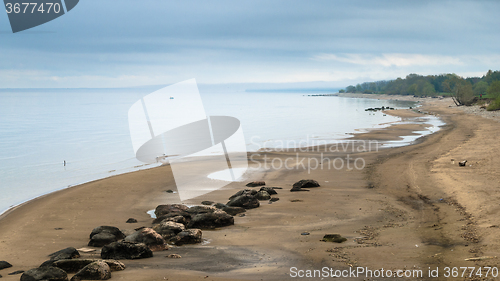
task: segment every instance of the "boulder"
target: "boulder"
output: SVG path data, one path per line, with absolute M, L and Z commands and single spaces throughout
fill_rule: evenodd
M 347 241 L 347 239 L 343 237 L 339 234 L 326 234 L 321 241 L 328 242 L 343 243 L 341 242 Z
M 259 207 L 260 205 L 259 200 L 253 196 L 251 195 L 240 195 L 230 200 L 227 204 L 228 206 L 233 207 L 241 207 L 246 209 L 250 209 Z
M 156 218 L 153 222 L 153 224 L 157 224 L 165 220 L 172 221 L 180 223 L 187 224 L 191 219 L 191 214 L 188 213 L 184 211 L 180 211 L 182 212 L 174 212 L 167 214 L 161 216 Z M 178 218 L 181 217 L 183 218 Z
M 12 266 L 12 265 L 6 261 L 0 261 L 0 270 L 7 268 L 13 267 Z
M 109 266 L 106 262 L 102 261 L 96 261 L 87 265 L 75 274 L 71 279 L 71 281 L 90 280 L 107 280 L 111 278 L 111 270 Z
M 278 194 L 273 187 L 261 187 L 260 191 L 265 191 L 270 195 L 274 195 Z
M 266 191 L 260 191 L 254 196 L 259 200 L 269 200 L 271 198 L 270 194 Z
M 51 259 L 52 260 L 71 259 L 78 258 L 80 257 L 80 253 L 73 247 L 70 247 L 66 248 L 48 255 Z
M 186 205 L 180 204 L 168 204 L 166 205 L 161 205 L 157 206 L 155 210 L 155 214 L 157 218 L 162 216 L 173 212 L 179 212 L 188 210 L 188 208 Z
M 124 241 L 136 243 L 143 243 L 147 245 L 152 251 L 160 251 L 167 250 L 168 248 L 163 237 L 154 230 L 150 228 L 143 228 L 128 236 L 124 240 Z
M 137 223 L 138 221 L 137 220 L 133 218 L 129 218 L 126 222 L 127 223 Z
M 314 180 L 309 179 L 307 180 L 301 180 L 293 184 L 293 188 L 307 188 L 320 187 L 319 183 L 318 182 Z
M 125 269 L 125 265 L 122 262 L 114 260 L 109 260 L 87 259 L 68 259 L 66 260 L 60 260 L 53 262 L 53 266 L 61 269 L 68 273 L 75 273 L 79 271 L 88 265 L 94 262 L 99 261 L 103 261 L 109 265 L 111 271 L 121 271 Z
M 97 247 L 101 247 L 111 243 L 114 242 L 118 241 L 125 238 L 125 236 L 117 227 L 109 226 L 100 226 L 98 227 L 93 229 L 90 235 L 90 239 L 91 239 L 88 244 L 88 246 Z
M 177 245 L 202 243 L 202 231 L 199 229 L 188 229 L 186 230 L 181 232 L 171 239 L 171 241 Z
M 123 259 L 137 259 L 148 258 L 153 257 L 153 253 L 150 248 L 146 245 L 142 243 L 133 243 L 124 241 L 122 242 L 114 242 L 110 244 L 103 247 L 101 251 L 101 258 L 106 259 L 114 259 L 118 260 Z
M 186 212 L 192 215 L 192 216 L 197 214 L 204 213 L 212 213 L 218 209 L 212 206 L 207 206 L 203 205 L 205 206 L 194 206 L 189 208 Z
M 184 225 L 183 224 L 165 220 L 159 224 L 154 226 L 153 229 L 159 234 L 166 240 L 168 240 L 186 229 Z
M 245 185 L 248 187 L 253 187 L 262 186 L 266 185 L 264 181 L 255 181 L 251 182 Z
M 42 267 L 31 269 L 27 271 L 22 274 L 20 280 L 23 281 L 68 281 L 68 277 L 66 272 L 61 269 L 56 267 L 52 267 L 48 266 L 49 267 Z
M 232 216 L 234 216 L 240 213 L 242 213 L 246 212 L 246 209 L 241 207 L 231 207 L 227 206 L 221 209 L 223 210 L 223 211 Z
M 217 203 L 213 205 L 214 207 L 218 209 L 222 209 L 226 207 L 229 207 L 225 204 L 221 203 Z
M 253 196 L 257 194 L 257 191 L 253 189 L 244 189 L 239 191 L 230 197 L 229 196 L 229 200 L 231 200 L 242 195 L 251 195 Z
M 210 229 L 232 225 L 234 225 L 234 217 L 221 210 L 216 209 L 216 211 L 209 213 L 202 213 L 195 215 L 187 226 L 187 228 L 191 228 Z

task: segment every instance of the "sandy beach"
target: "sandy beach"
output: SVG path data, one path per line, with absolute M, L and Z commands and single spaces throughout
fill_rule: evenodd
M 121 261 L 128 267 L 125 271 L 113 272 L 112 280 L 291 280 L 291 267 L 304 270 L 320 270 L 325 267 L 343 270 L 355 267 L 390 270 L 421 269 L 426 275 L 429 267 L 440 270 L 440 278 L 404 278 L 408 280 L 444 280 L 444 267 L 500 266 L 500 235 L 500 163 L 499 122 L 457 109 L 450 99 L 429 99 L 419 99 L 423 105 L 416 110 L 394 110 L 385 112 L 405 119 L 430 114 L 439 116 L 446 124 L 439 132 L 421 138 L 413 145 L 394 148 L 371 149 L 365 152 L 339 151 L 327 146 L 310 148 L 306 151 L 264 152 L 249 153 L 250 167 L 255 168 L 244 182 L 233 182 L 224 188 L 182 203 L 193 205 L 205 200 L 226 203 L 231 195 L 244 188 L 246 183 L 254 180 L 265 181 L 267 186 L 284 188 L 276 191 L 280 200 L 271 204 L 263 200 L 259 208 L 247 210 L 244 217 L 235 216 L 233 226 L 203 231 L 204 243 L 172 247 L 167 251 L 154 253 L 154 258 Z M 9 211 L 0 218 L 0 260 L 8 261 L 14 266 L 0 271 L 3 280 L 19 280 L 20 275 L 8 276 L 10 272 L 35 268 L 48 259 L 47 255 L 67 247 L 87 247 L 90 232 L 97 226 L 108 225 L 127 230 L 151 225 L 152 219 L 146 212 L 161 204 L 179 203 L 178 195 L 165 192 L 176 189 L 170 166 L 155 168 L 121 175 L 76 186 L 38 198 Z M 422 128 L 423 124 L 395 124 L 389 127 L 355 135 L 350 140 L 356 149 L 366 140 L 396 140 Z M 265 157 L 284 161 L 289 158 L 316 159 L 319 164 L 313 169 L 296 164 L 291 169 L 264 167 Z M 291 185 L 302 179 L 314 179 L 322 185 L 307 192 L 290 192 Z M 341 234 L 347 241 L 341 244 L 320 241 L 324 234 Z M 352 166 L 339 168 L 327 165 L 335 159 L 350 157 Z M 99 248 L 95 252 L 81 253 L 83 257 L 99 258 Z M 362 169 L 352 168 L 357 158 L 365 164 Z M 135 218 L 139 223 L 127 224 L 127 218 Z M 170 254 L 180 254 L 180 259 L 166 258 Z M 460 167 L 457 162 L 467 160 L 466 167 Z M 475 257 L 488 257 L 475 261 L 465 261 Z M 351 280 L 367 279 L 364 275 Z

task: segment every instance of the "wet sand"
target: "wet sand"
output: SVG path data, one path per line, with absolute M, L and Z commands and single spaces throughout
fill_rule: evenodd
M 311 148 L 305 151 L 267 152 L 252 153 L 251 167 L 260 169 L 251 173 L 245 182 L 234 182 L 224 188 L 183 203 L 198 204 L 204 200 L 226 203 L 228 197 L 252 180 L 265 180 L 268 186 L 282 187 L 277 196 L 280 200 L 272 204 L 262 200 L 261 207 L 247 211 L 245 217 L 236 216 L 234 226 L 203 232 L 206 244 L 176 247 L 164 252 L 156 252 L 153 258 L 133 261 L 125 260 L 127 270 L 113 273 L 113 280 L 290 280 L 290 268 L 320 270 L 324 267 L 346 269 L 353 266 L 390 269 L 421 268 L 426 274 L 428 267 L 440 267 L 441 275 L 445 266 L 500 266 L 497 258 L 474 262 L 463 259 L 474 257 L 499 255 L 500 238 L 500 176 L 498 156 L 500 152 L 498 122 L 471 115 L 452 107 L 450 100 L 430 99 L 418 110 L 439 115 L 447 124 L 440 132 L 421 138 L 415 145 L 364 152 L 337 151 L 330 146 Z M 175 187 L 170 166 L 162 167 L 126 174 L 77 186 L 39 198 L 10 211 L 0 219 L 0 260 L 9 261 L 14 267 L 0 271 L 4 280 L 18 280 L 19 276 L 6 276 L 9 272 L 37 267 L 48 258 L 48 254 L 69 246 L 77 248 L 86 247 L 91 229 L 101 225 L 112 225 L 126 230 L 151 225 L 152 219 L 145 213 L 160 204 L 179 202 L 178 195 L 164 192 Z M 418 129 L 415 125 L 397 124 L 388 128 L 375 130 L 354 136 L 353 140 L 392 140 Z M 311 160 L 316 169 L 296 163 L 287 169 L 264 169 L 264 157 L 283 161 L 292 158 Z M 294 182 L 308 178 L 317 180 L 322 186 L 306 192 L 289 192 Z M 349 239 L 342 244 L 321 242 L 323 234 L 337 233 Z M 409 118 L 422 114 L 411 110 L 394 110 L 386 113 Z M 335 159 L 345 159 L 349 155 L 351 169 L 331 165 Z M 356 159 L 363 159 L 366 165 L 363 169 L 353 169 Z M 165 257 L 173 253 L 181 254 L 182 259 L 170 259 Z M 457 162 L 465 159 L 471 166 L 459 167 Z M 139 220 L 137 224 L 124 223 L 131 217 Z M 98 251 L 83 257 L 99 257 Z M 364 280 L 361 276 L 351 280 Z

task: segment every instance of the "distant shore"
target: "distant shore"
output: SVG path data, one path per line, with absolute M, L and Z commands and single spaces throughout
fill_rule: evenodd
M 324 266 L 341 269 L 358 266 L 380 269 L 424 268 L 431 266 L 500 266 L 497 258 L 472 262 L 463 260 L 470 257 L 493 256 L 500 250 L 500 243 L 495 226 L 500 225 L 498 179 L 499 160 L 494 151 L 500 151 L 498 122 L 467 114 L 451 105 L 451 100 L 429 99 L 422 102 L 420 110 L 438 115 L 448 123 L 440 132 L 422 138 L 416 145 L 350 154 L 354 158 L 363 158 L 367 165 L 362 169 L 306 169 L 296 166 L 293 170 L 281 169 L 262 170 L 251 173 L 246 181 L 263 180 L 270 186 L 282 187 L 277 196 L 280 200 L 272 204 L 262 202 L 261 207 L 247 211 L 245 217 L 235 217 L 235 225 L 212 231 L 202 231 L 208 244 L 176 247 L 164 252 L 156 252 L 153 258 L 138 260 L 123 260 L 128 267 L 125 271 L 113 272 L 113 280 L 159 280 L 165 278 L 172 280 L 227 280 L 242 279 L 289 280 L 290 268 L 320 269 Z M 112 225 L 124 230 L 151 225 L 152 220 L 146 212 L 161 204 L 178 202 L 178 196 L 164 191 L 171 189 L 175 190 L 175 183 L 168 165 L 95 181 L 53 193 L 29 202 L 11 211 L 0 220 L 0 259 L 8 261 L 15 267 L 0 271 L 5 280 L 18 280 L 20 276 L 8 276 L 6 271 L 25 270 L 39 266 L 49 253 L 71 246 L 77 248 L 86 247 L 91 229 L 101 225 Z M 353 140 L 377 140 L 396 139 L 419 128 L 395 125 L 354 136 Z M 261 162 L 265 156 L 283 160 L 297 155 L 309 159 L 323 157 L 347 157 L 348 152 L 310 150 L 302 152 L 265 152 L 253 158 Z M 245 182 L 233 182 L 225 188 L 183 203 L 198 204 L 204 200 L 226 203 L 228 197 L 244 187 Z M 288 191 L 294 182 L 308 178 L 317 180 L 322 186 L 300 193 Z M 341 244 L 320 242 L 324 234 L 337 233 L 349 239 Z M 421 115 L 411 110 L 395 110 L 386 113 L 408 118 Z M 458 167 L 456 161 L 468 159 L 471 166 Z M 181 255 L 181 259 L 166 259 L 165 256 L 174 253 Z M 137 218 L 138 224 L 126 224 L 128 218 Z M 99 257 L 98 251 L 83 256 Z

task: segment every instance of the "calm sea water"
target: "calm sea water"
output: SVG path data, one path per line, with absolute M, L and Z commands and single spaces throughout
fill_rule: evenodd
M 90 89 L 24 90 L 0 90 L 0 213 L 13 206 L 35 197 L 76 184 L 148 167 L 135 159 L 128 128 L 128 110 L 134 102 L 157 89 L 152 87 L 136 89 Z M 344 138 L 348 134 L 360 129 L 379 127 L 400 119 L 390 116 L 385 116 L 381 113 L 371 114 L 363 110 L 368 107 L 407 107 L 412 104 L 390 101 L 333 97 L 312 97 L 305 93 L 272 93 L 204 91 L 199 87 L 207 115 L 227 115 L 239 118 L 249 150 L 273 146 L 286 140 L 306 141 L 312 144 L 316 141 Z

